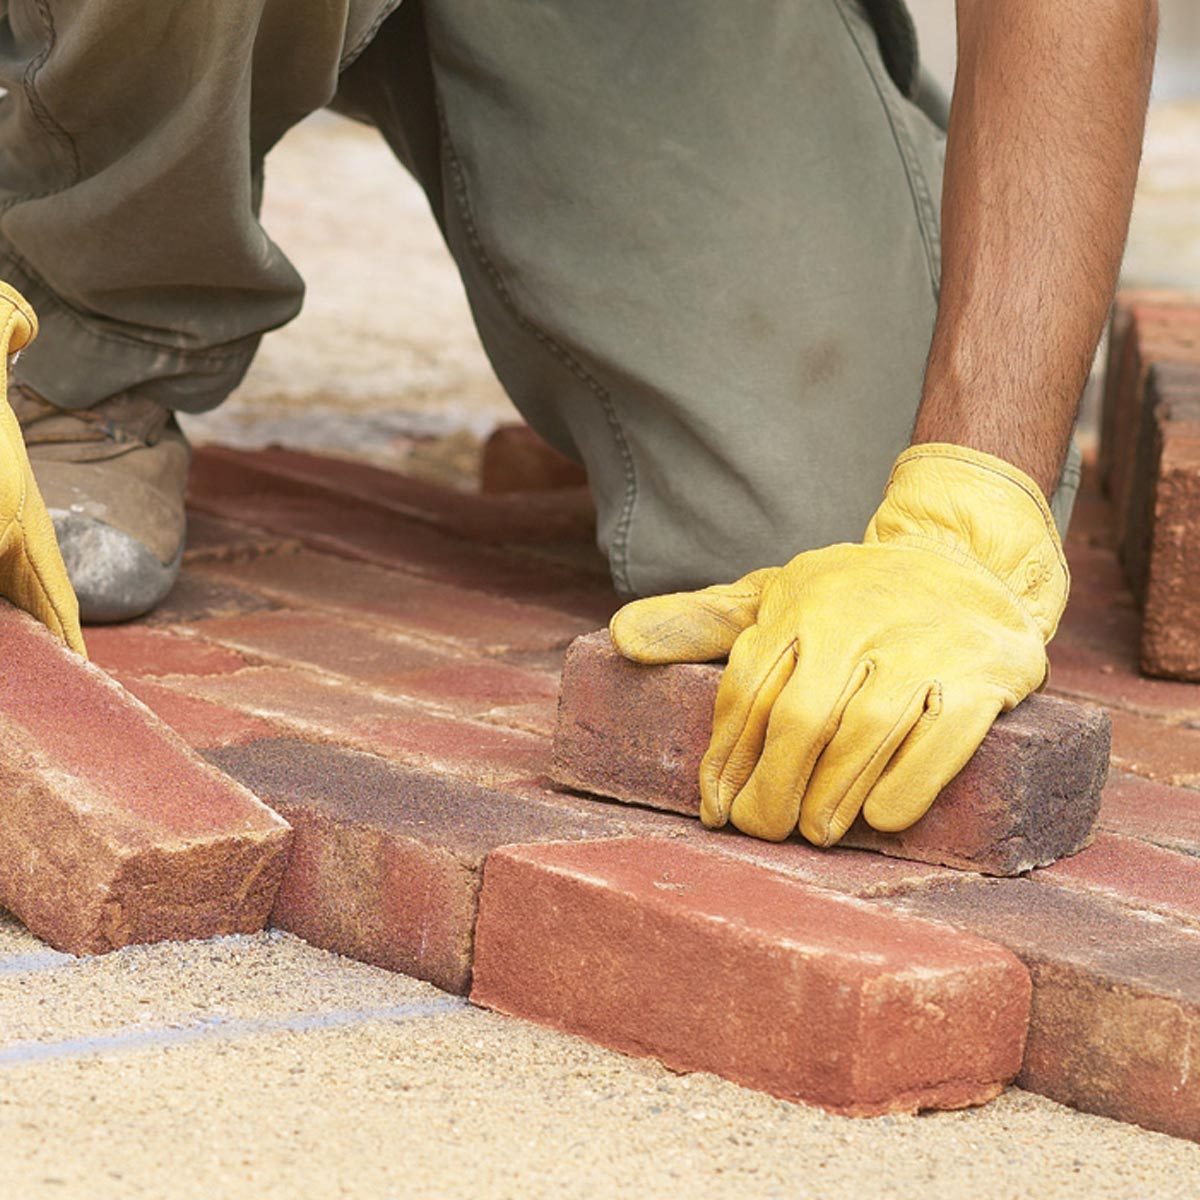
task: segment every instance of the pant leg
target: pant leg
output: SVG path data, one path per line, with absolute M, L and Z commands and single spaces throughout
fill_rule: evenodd
M 345 106 L 376 122 L 423 183 L 461 271 L 485 348 L 511 397 L 533 426 L 561 449 L 584 458 L 597 501 L 600 539 L 620 591 L 633 595 L 708 584 L 831 542 L 860 539 L 896 455 L 909 441 L 936 309 L 942 135 L 889 74 L 875 29 L 854 0 L 662 1 L 407 0 L 344 82 Z
M 42 335 L 19 364 L 20 379 L 62 406 L 84 406 L 131 387 L 171 408 L 197 411 L 219 402 L 243 376 L 263 331 L 288 321 L 299 310 L 304 290 L 300 278 L 257 221 L 264 155 L 287 128 L 328 101 L 341 66 L 356 54 L 397 0 L 11 0 L 0 6 L 0 85 L 9 91 L 0 103 L 0 276 L 18 286 L 38 308 Z

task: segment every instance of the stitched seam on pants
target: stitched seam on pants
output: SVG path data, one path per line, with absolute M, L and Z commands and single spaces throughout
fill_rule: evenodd
M 463 169 L 451 142 L 440 97 L 437 103 L 440 138 L 450 169 L 454 194 L 470 248 L 489 279 L 499 299 L 515 321 L 590 390 L 599 401 L 621 456 L 625 483 L 625 496 L 610 550 L 610 560 L 615 582 L 627 595 L 635 593 L 629 581 L 628 542 L 637 495 L 636 472 L 632 453 L 616 412 L 610 393 L 564 346 L 519 310 L 507 286 L 483 246 L 471 211 Z
M 32 59 L 23 76 L 22 87 L 32 114 L 37 122 L 48 135 L 68 152 L 71 161 L 72 175 L 66 186 L 77 183 L 82 174 L 82 168 L 76 144 L 64 127 L 55 120 L 37 91 L 37 80 L 56 44 L 57 34 L 48 0 L 35 0 L 35 7 L 44 27 L 46 40 L 42 50 Z
M 872 60 L 870 50 L 863 44 L 862 35 L 848 18 L 841 2 L 837 0 L 836 6 L 839 17 L 856 47 L 886 114 L 906 175 L 915 207 L 930 275 L 934 299 L 938 298 L 941 268 L 937 213 L 925 174 L 903 117 L 897 109 L 895 99 L 887 90 L 894 86 L 885 68 L 886 83 L 879 78 L 879 71 Z
M 145 338 L 140 338 L 117 331 L 103 332 L 96 330 L 73 308 L 62 300 L 25 259 L 8 247 L 0 255 L 0 263 L 10 263 L 17 275 L 28 281 L 22 291 L 40 289 L 53 299 L 49 306 L 56 313 L 68 319 L 87 337 L 99 343 L 125 345 L 135 349 L 152 351 L 157 360 L 165 356 L 170 364 L 182 366 L 195 362 L 229 363 L 246 357 L 244 344 L 261 337 L 261 333 L 248 334 L 232 345 L 235 347 L 224 351 L 191 351 Z M 39 308 L 44 311 L 47 306 L 45 302 L 39 302 Z M 43 315 L 42 324 L 48 319 Z

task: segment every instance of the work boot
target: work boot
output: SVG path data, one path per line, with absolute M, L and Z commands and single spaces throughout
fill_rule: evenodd
M 100 623 L 127 620 L 149 611 L 168 593 L 179 571 L 185 536 L 185 492 L 190 449 L 171 412 L 152 402 L 125 393 L 81 410 L 65 410 L 52 404 L 22 384 L 11 386 L 9 399 L 20 423 L 32 468 L 53 523 L 67 571 L 78 598 L 83 622 Z

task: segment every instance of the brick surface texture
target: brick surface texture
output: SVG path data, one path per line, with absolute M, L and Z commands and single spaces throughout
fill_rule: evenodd
M 32 619 L 4 605 L 0 615 L 0 863 L 0 902 L 55 948 L 74 953 L 96 953 L 132 943 L 255 931 L 264 925 L 282 874 L 288 827 L 245 790 L 194 756 L 179 738 L 99 670 L 65 650 Z
M 1000 875 L 1016 874 L 1078 850 L 1088 840 L 1097 815 L 1109 754 L 1108 717 L 1097 708 L 1036 696 L 999 719 L 971 762 L 944 790 L 927 816 L 903 834 L 880 834 L 859 820 L 844 840 L 846 845 Z M 567 652 L 554 752 L 554 777 L 565 786 L 690 814 L 699 810 L 698 766 L 711 733 L 712 711 L 721 668 L 707 665 L 646 667 L 628 662 L 615 651 L 605 631 L 578 639 Z
M 862 1115 L 979 1103 L 995 1095 L 1020 1067 L 1028 1016 L 1029 979 L 1015 959 L 979 938 L 962 939 L 938 925 L 906 921 L 878 908 L 688 847 L 636 839 L 584 845 L 509 848 L 491 855 L 485 870 L 472 997 L 481 1004 L 585 1036 L 629 1053 L 652 1052 L 675 1069 L 711 1071 L 786 1098 L 814 1102 L 837 1112 Z
M 24 616 L 2 614 L 0 898 L 57 946 L 85 952 L 143 939 L 256 928 L 265 918 L 319 944 L 625 1049 L 846 1112 L 882 1112 L 983 1101 L 1009 1078 L 1074 1106 L 1200 1140 L 1200 1103 L 1188 1055 L 1200 1008 L 1200 684 L 1142 675 L 1146 636 L 1139 600 L 1173 579 L 1170 605 L 1184 612 L 1186 572 L 1154 573 L 1168 531 L 1187 558 L 1191 475 L 1179 362 L 1196 327 L 1172 297 L 1144 297 L 1122 317 L 1139 335 L 1116 346 L 1105 417 L 1140 454 L 1088 462 L 1067 545 L 1073 596 L 1054 644 L 1049 690 L 998 723 L 981 755 L 908 837 L 880 839 L 857 828 L 858 848 L 765 843 L 696 821 L 696 766 L 707 736 L 718 667 L 633 668 L 590 638 L 573 647 L 561 720 L 576 738 L 557 766 L 565 779 L 634 803 L 589 798 L 551 781 L 559 678 L 567 646 L 606 621 L 618 603 L 586 544 L 592 514 L 579 477 L 521 429 L 497 435 L 487 454 L 490 493 L 475 496 L 306 454 L 202 450 L 193 481 L 191 540 L 179 583 L 158 611 L 128 626 L 87 631 L 96 665 L 74 661 Z M 1023 878 L 985 879 L 1049 860 L 1085 842 L 1099 803 L 1099 833 L 1088 848 Z M 1100 794 L 1110 717 L 1114 769 Z

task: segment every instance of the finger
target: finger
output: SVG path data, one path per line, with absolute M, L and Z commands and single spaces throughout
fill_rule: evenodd
M 886 769 L 866 797 L 862 809 L 864 817 L 873 828 L 887 833 L 905 830 L 923 816 L 941 791 L 972 757 L 1004 705 L 1000 696 L 977 689 L 945 690 L 931 705 L 896 751 Z
M 755 622 L 762 589 L 778 568 L 766 568 L 750 574 L 731 584 L 637 600 L 622 607 L 610 621 L 610 633 L 617 650 L 626 657 L 641 663 L 704 662 L 728 657 L 738 636 Z
M 801 834 L 814 845 L 829 846 L 838 842 L 855 820 L 869 792 L 883 774 L 897 750 L 922 717 L 931 688 L 928 683 L 899 692 L 883 676 L 886 666 L 874 673 L 847 704 L 835 734 L 831 738 L 816 763 L 802 800 L 799 824 Z
M 718 688 L 714 712 L 713 735 L 700 766 L 701 818 L 706 825 L 717 828 L 727 822 L 731 803 L 753 770 L 762 751 L 772 707 L 794 671 L 796 659 L 795 644 L 791 641 L 782 643 L 764 638 L 757 626 L 752 626 L 736 642 Z
M 838 729 L 845 708 L 869 677 L 869 666 L 865 662 L 856 665 L 838 694 L 820 687 L 820 679 L 829 677 L 828 672 L 807 670 L 801 662 L 773 707 L 762 753 L 754 769 L 730 804 L 730 819 L 743 833 L 779 842 L 795 831 L 800 815 L 802 798 L 820 753 Z

